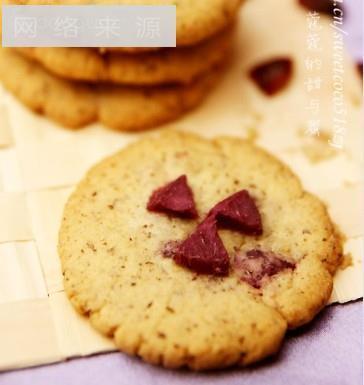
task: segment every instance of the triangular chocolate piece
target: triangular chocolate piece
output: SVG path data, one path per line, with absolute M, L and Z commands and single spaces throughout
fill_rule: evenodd
M 150 198 L 147 207 L 148 211 L 163 213 L 167 214 L 167 215 L 193 219 L 198 217 L 192 191 L 188 184 L 186 175 L 182 175 L 182 176 L 153 192 L 152 196 Z

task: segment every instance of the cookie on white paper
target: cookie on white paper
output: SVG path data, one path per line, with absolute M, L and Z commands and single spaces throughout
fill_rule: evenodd
M 210 141 L 191 134 L 166 131 L 160 134 L 142 139 L 101 162 L 90 170 L 71 196 L 65 208 L 59 239 L 59 251 L 63 267 L 65 290 L 75 308 L 89 318 L 92 325 L 103 334 L 112 337 L 120 350 L 151 363 L 173 368 L 184 366 L 198 370 L 250 364 L 277 352 L 288 328 L 295 328 L 311 320 L 328 301 L 332 288 L 332 276 L 341 261 L 341 242 L 323 204 L 316 198 L 303 190 L 298 178 L 280 161 L 248 142 L 237 138 L 222 137 Z M 224 221 L 237 225 L 234 230 L 224 226 Z

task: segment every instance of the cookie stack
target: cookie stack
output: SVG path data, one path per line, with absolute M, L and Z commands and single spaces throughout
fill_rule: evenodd
M 49 117 L 64 126 L 76 128 L 98 121 L 111 128 L 123 131 L 134 131 L 148 129 L 175 119 L 184 113 L 200 104 L 208 94 L 218 79 L 222 69 L 228 60 L 232 44 L 232 24 L 242 0 L 197 0 L 193 2 L 186 0 L 179 0 L 177 4 L 177 48 L 145 49 L 129 48 L 26 48 L 0 49 L 0 79 L 4 86 L 30 108 Z M 12 0 L 18 4 L 66 4 L 64 0 Z M 162 3 L 157 0 L 149 0 L 143 3 L 154 5 Z M 132 4 L 136 1 L 124 1 L 118 0 L 117 3 Z M 83 4 L 88 2 L 79 0 L 71 3 Z M 173 4 L 177 3 L 171 0 L 162 4 Z M 106 0 L 99 0 L 95 3 L 103 4 Z

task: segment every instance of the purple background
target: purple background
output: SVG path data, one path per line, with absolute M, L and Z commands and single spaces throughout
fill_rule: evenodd
M 287 339 L 280 354 L 276 357 L 248 369 L 240 369 L 198 374 L 185 371 L 172 371 L 142 363 L 137 358 L 131 358 L 119 353 L 115 353 L 95 356 L 84 359 L 75 359 L 65 363 L 5 373 L 0 376 L 0 385 L 99 385 L 103 384 L 114 385 L 187 385 L 194 383 L 201 385 L 356 385 L 362 384 L 362 340 L 361 325 L 362 319 L 361 302 L 338 306 L 332 306 L 327 309 L 311 324 L 297 332 L 291 333 Z
M 136 359 L 117 353 L 99 355 L 87 358 L 71 360 L 67 362 L 30 369 L 19 370 L 0 374 L 0 385 L 98 385 L 104 383 L 110 385 L 189 385 L 193 380 L 200 385 L 283 385 L 358 385 L 363 383 L 362 348 L 362 301 L 348 304 L 330 306 L 312 323 L 303 329 L 289 334 L 281 352 L 278 356 L 248 369 L 240 370 L 238 369 L 207 374 L 198 374 L 185 371 L 171 371 L 145 364 Z M 347 40 L 348 49 L 357 61 L 362 60 L 362 49 L 363 7 L 362 0 L 344 0 L 347 24 L 346 29 L 349 33 Z

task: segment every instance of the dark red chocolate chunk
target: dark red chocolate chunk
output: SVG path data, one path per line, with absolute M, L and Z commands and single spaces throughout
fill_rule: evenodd
M 359 74 L 362 80 L 363 78 L 363 62 L 359 62 L 358 64 L 357 62 L 357 69 Z
M 288 84 L 292 77 L 293 69 L 293 63 L 291 59 L 287 58 L 280 58 L 265 62 L 254 67 L 250 72 L 251 77 L 262 91 L 266 94 L 271 96 L 277 93 L 285 88 Z
M 171 216 L 175 216 L 183 218 L 189 218 L 193 219 L 198 217 L 193 195 L 192 191 L 188 184 L 186 175 L 182 175 L 182 176 L 153 192 L 153 193 L 149 200 L 147 207 L 148 210 L 154 212 L 164 213 Z
M 246 282 L 257 289 L 261 288 L 264 278 L 272 276 L 286 269 L 295 269 L 295 264 L 282 259 L 282 257 L 269 251 L 264 251 L 257 249 L 253 249 L 243 254 L 237 255 L 234 262 L 234 268 L 237 272 L 241 280 Z
M 185 241 L 180 244 L 178 248 L 174 253 L 173 258 L 176 263 L 200 274 L 211 274 L 217 276 L 224 276 L 228 275 L 229 269 L 229 256 L 218 234 L 216 221 L 212 218 L 208 218 L 197 227 L 197 228 Z
M 334 9 L 338 9 L 342 11 L 343 9 L 342 5 L 337 1 L 329 0 L 298 0 L 299 4 L 307 9 L 332 16 L 334 15 Z M 342 17 L 342 14 L 340 11 L 341 15 L 337 15 Z
M 219 226 L 236 230 L 249 235 L 261 235 L 263 231 L 262 226 L 262 222 L 260 214 L 254 200 L 246 190 L 241 190 L 220 202 L 209 212 L 208 217 L 215 217 Z

